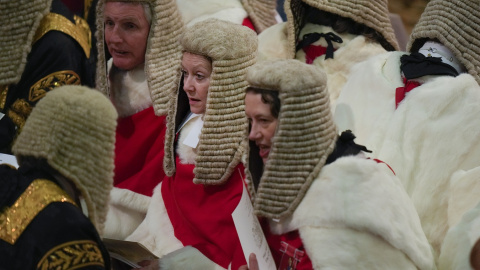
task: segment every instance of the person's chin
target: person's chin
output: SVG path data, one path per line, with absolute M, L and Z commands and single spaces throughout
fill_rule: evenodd
M 199 114 L 204 114 L 205 112 L 205 110 L 201 110 L 203 109 L 196 107 L 198 106 L 190 106 L 190 110 L 192 113 Z
M 268 159 L 268 157 L 264 157 L 266 158 L 262 158 L 263 163 L 265 166 Z
M 135 66 L 129 61 L 124 60 L 126 59 L 115 59 L 114 57 L 113 62 L 114 66 L 122 70 L 131 70 L 135 68 Z

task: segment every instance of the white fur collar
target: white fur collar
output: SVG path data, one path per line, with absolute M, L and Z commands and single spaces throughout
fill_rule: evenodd
M 333 46 L 337 49 L 334 53 L 334 58 L 325 60 L 325 57 L 318 57 L 312 64 L 325 68 L 328 74 L 328 65 L 344 66 L 348 66 L 348 70 L 352 65 L 365 60 L 374 55 L 375 55 L 387 52 L 381 45 L 366 39 L 364 36 L 358 35 L 358 36 L 350 34 L 339 34 L 343 41 L 343 43 L 337 43 L 333 42 Z M 298 59 L 305 62 L 305 53 L 300 49 L 296 54 L 296 59 Z M 313 44 L 316 45 L 327 46 L 326 40 L 322 38 Z M 315 25 L 313 25 L 325 31 L 329 28 L 333 31 L 330 27 Z M 307 30 L 312 30 L 307 28 Z
M 112 59 L 110 59 L 108 63 L 109 73 L 109 77 L 111 92 L 111 99 L 117 110 L 119 117 L 126 117 L 134 114 L 152 106 L 152 101 L 144 70 L 144 66 L 141 66 L 129 71 L 124 71 L 117 68 L 112 65 Z
M 380 238 L 385 242 L 404 253 L 419 269 L 432 269 L 434 260 L 430 247 L 421 226 L 419 218 L 412 202 L 403 188 L 401 183 L 384 164 L 379 164 L 372 160 L 352 156 L 350 157 L 343 157 L 323 168 L 320 174 L 314 181 L 301 202 L 291 217 L 276 224 L 272 221 L 272 231 L 279 234 L 299 229 L 302 236 L 302 231 L 314 228 L 322 229 L 345 229 L 359 231 Z M 307 248 L 310 238 L 301 237 Z M 308 254 L 313 255 L 315 251 L 306 249 Z
M 350 41 L 354 39 L 358 35 L 355 35 L 347 33 L 340 34 L 335 32 L 331 27 L 327 26 L 309 23 L 307 23 L 302 29 L 299 34 L 299 37 L 303 37 L 305 34 L 314 33 L 327 33 L 331 32 L 336 35 L 340 37 L 343 41 L 342 43 L 332 42 L 333 47 L 336 49 L 346 46 Z M 314 45 L 327 47 L 328 43 L 326 42 L 325 38 L 320 38 L 319 40 L 314 43 L 311 44 Z
M 325 59 L 325 56 L 320 56 L 313 61 L 313 65 L 320 67 L 327 75 L 327 84 L 330 96 L 332 112 L 334 112 L 337 100 L 344 85 L 349 77 L 351 68 L 358 63 L 364 61 L 373 56 L 385 53 L 386 51 L 380 44 L 370 41 L 361 35 L 343 34 L 338 34 L 342 39 L 344 43 L 337 43 L 333 42 L 334 47 L 337 49 L 334 53 L 334 59 Z M 334 32 L 331 27 L 309 24 L 308 24 L 303 28 L 301 33 L 317 32 L 322 33 Z M 296 58 L 305 63 L 305 53 L 303 50 L 299 50 L 296 54 Z M 326 40 L 322 38 L 313 44 L 316 45 L 327 46 Z
M 192 130 L 200 128 L 198 122 L 202 120 L 201 126 L 203 126 L 202 115 L 197 115 L 187 120 L 180 130 L 180 134 L 178 140 L 177 153 L 180 159 L 182 164 L 195 164 L 195 159 L 197 155 L 196 151 L 196 147 L 188 146 L 190 145 L 185 144 L 185 141 L 190 134 L 196 135 L 198 130 Z
M 239 0 L 204 0 L 200 1 L 196 0 L 177 0 L 178 7 L 184 22 L 188 26 L 190 26 L 197 22 L 210 18 L 214 18 L 232 22 L 240 25 L 248 15 L 242 4 Z

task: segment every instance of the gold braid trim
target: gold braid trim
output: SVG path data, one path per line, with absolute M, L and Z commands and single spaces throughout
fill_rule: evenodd
M 0 85 L 0 110 L 3 110 L 5 108 L 6 100 L 7 95 L 9 87 L 8 85 Z
M 12 120 L 15 125 L 19 128 L 18 131 L 24 126 L 26 120 L 30 114 L 32 110 L 32 106 L 26 101 L 23 99 L 18 99 L 12 104 L 11 108 L 7 112 L 8 117 Z
M 63 71 L 58 71 L 50 74 L 44 77 L 31 86 L 29 94 L 29 101 L 33 102 L 38 100 L 45 96 L 47 92 L 51 90 L 56 87 L 64 85 L 81 85 L 81 80 L 78 74 L 73 71 L 69 70 L 61 70 Z
M 92 9 L 92 4 L 93 0 L 84 0 L 84 15 L 83 17 L 85 21 L 89 18 L 88 17 L 91 7 Z
M 54 30 L 59 31 L 66 34 L 70 36 L 77 41 L 84 51 L 87 58 L 89 58 L 92 44 L 91 43 L 91 32 L 87 22 L 83 19 L 76 15 L 74 16 L 75 24 L 63 16 L 55 13 L 48 13 L 42 20 L 35 34 L 33 44 L 37 41 L 47 33 Z
M 68 196 L 64 190 L 54 183 L 48 180 L 42 179 L 35 179 L 28 187 L 11 207 L 6 207 L 1 210 L 0 219 L 0 239 L 1 239 L 13 245 L 31 222 L 41 211 L 51 203 L 56 202 L 67 202 L 76 205 L 74 201 Z
M 104 266 L 105 264 L 102 254 L 96 242 L 89 240 L 82 240 L 80 241 L 72 241 L 56 246 L 44 255 L 37 265 L 37 269 L 45 270 L 50 269 L 78 269 L 91 266 Z

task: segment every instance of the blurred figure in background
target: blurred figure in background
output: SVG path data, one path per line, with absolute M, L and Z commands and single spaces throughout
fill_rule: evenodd
M 276 0 L 191 0 L 176 0 L 185 25 L 190 26 L 200 21 L 212 18 L 218 19 L 246 26 L 254 30 L 259 33 L 278 22 L 276 8 Z
M 463 214 L 479 203 L 478 189 L 480 191 L 480 117 L 480 51 L 477 45 L 480 44 L 480 18 L 480 1 L 431 0 L 428 4 L 418 23 L 412 32 L 408 46 L 409 53 L 395 52 L 379 55 L 354 67 L 348 80 L 338 99 L 335 114 L 335 121 L 340 129 L 351 129 L 357 136 L 357 141 L 368 146 L 373 152 L 371 156 L 382 160 L 392 166 L 414 203 L 421 220 L 423 229 L 435 252 L 436 258 L 443 253 L 443 240 L 448 230 L 460 221 Z
M 94 86 L 95 72 L 95 59 L 92 55 L 91 32 L 89 27 L 85 20 L 79 16 L 72 14 L 60 0 L 39 0 L 37 1 L 12 1 L 3 3 L 0 9 L 0 139 L 0 153 L 11 153 L 11 148 L 15 138 L 20 132 L 33 107 L 47 92 L 58 86 L 69 84 L 79 85 Z
M 326 73 L 328 90 L 330 94 L 331 108 L 335 110 L 335 103 L 342 88 L 349 75 L 352 66 L 373 56 L 390 51 L 398 50 L 398 44 L 390 21 L 387 0 L 374 1 L 364 0 L 286 0 L 284 5 L 287 21 L 268 28 L 259 35 L 259 60 L 270 59 L 297 59 L 305 63 L 312 64 L 320 68 Z

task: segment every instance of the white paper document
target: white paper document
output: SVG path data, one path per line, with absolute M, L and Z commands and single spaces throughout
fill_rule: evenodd
M 238 205 L 232 214 L 232 217 L 239 237 L 246 261 L 248 262 L 248 259 L 251 253 L 255 254 L 259 265 L 259 269 L 266 270 L 276 270 L 276 266 L 259 222 L 257 217 L 255 216 L 250 198 L 244 185 L 242 197 Z

